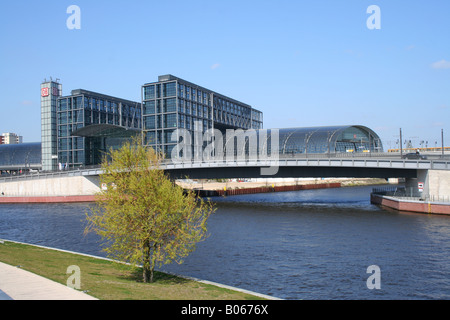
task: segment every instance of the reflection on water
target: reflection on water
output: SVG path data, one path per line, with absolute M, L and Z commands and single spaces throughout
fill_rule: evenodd
M 210 237 L 197 246 L 197 250 L 188 257 L 182 265 L 163 266 L 164 270 L 239 287 L 287 299 L 450 299 L 450 217 L 444 216 L 402 213 L 373 206 L 369 201 L 370 187 L 347 188 L 297 191 L 293 192 L 246 195 L 212 199 L 217 203 L 218 210 L 210 219 L 208 226 Z M 102 255 L 96 235 L 83 236 L 85 204 L 49 205 L 0 205 L 0 238 L 32 243 L 97 255 Z M 366 285 L 368 276 L 367 267 L 377 264 L 381 270 L 381 290 L 369 290 Z

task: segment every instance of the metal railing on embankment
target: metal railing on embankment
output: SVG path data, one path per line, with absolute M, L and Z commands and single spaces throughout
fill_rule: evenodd
M 74 169 L 57 171 L 41 171 L 21 174 L 11 175 L 4 175 L 0 176 L 0 182 L 22 181 L 27 180 L 36 180 L 46 178 L 52 178 L 69 177 L 78 176 L 89 175 L 89 173 L 98 173 L 102 166 L 97 165 L 95 166 L 85 166 Z
M 403 187 L 390 186 L 386 187 L 377 187 L 372 189 L 372 194 L 392 197 L 397 198 L 403 200 L 421 201 L 430 202 L 441 202 L 450 203 L 450 196 L 441 196 L 426 194 L 417 190 L 417 188 L 407 187 Z

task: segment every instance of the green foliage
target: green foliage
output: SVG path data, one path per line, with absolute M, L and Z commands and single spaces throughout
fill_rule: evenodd
M 187 192 L 168 178 L 164 171 L 158 168 L 164 158 L 152 149 L 143 147 L 138 140 L 125 144 L 120 150 L 111 150 L 108 157 L 109 161 L 105 160 L 102 165 L 103 173 L 100 178 L 100 184 L 108 186 L 98 194 L 97 204 L 86 217 L 89 223 L 85 231 L 93 231 L 100 235 L 106 244 L 104 249 L 110 258 L 136 265 L 143 265 L 143 282 L 152 282 L 154 267 L 174 262 L 183 263 L 182 259 L 195 249 L 196 244 L 207 237 L 207 219 L 215 210 L 212 204 L 196 197 L 192 192 Z

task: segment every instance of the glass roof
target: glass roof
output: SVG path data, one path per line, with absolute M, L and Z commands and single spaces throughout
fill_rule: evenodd
M 278 129 L 279 146 L 279 153 L 287 155 L 299 154 L 336 153 L 345 153 L 350 152 L 354 153 L 363 152 L 383 152 L 382 144 L 378 135 L 372 130 L 363 126 L 331 126 L 327 127 L 314 127 L 284 128 Z M 262 154 L 265 152 L 271 153 L 272 144 L 270 140 L 272 137 L 270 133 L 277 129 L 271 129 L 267 131 L 267 136 L 264 135 L 265 130 L 256 130 L 256 135 L 259 141 L 257 145 L 253 142 L 251 142 L 251 138 L 247 138 L 246 149 L 246 153 L 255 152 L 255 148 L 259 149 Z M 225 142 L 228 144 L 232 141 Z
M 380 137 L 372 130 L 363 126 L 331 126 L 329 127 L 312 127 L 279 129 L 280 141 L 280 153 L 286 154 L 291 153 L 319 153 L 352 152 L 383 152 Z
M 36 169 L 41 168 L 41 143 L 21 143 L 23 144 L 0 145 L 0 170 L 13 170 L 29 168 Z

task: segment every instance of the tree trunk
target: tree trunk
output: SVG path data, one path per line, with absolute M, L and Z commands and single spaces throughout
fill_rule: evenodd
M 144 267 L 143 270 L 143 282 L 146 283 L 153 282 L 153 272 L 150 268 Z
M 154 283 L 153 282 L 154 268 L 151 268 L 150 271 L 150 283 Z
M 145 283 L 152 282 L 153 278 L 153 271 L 150 264 L 150 244 L 148 240 L 144 242 L 143 249 L 143 256 L 144 254 L 143 261 L 143 282 Z

